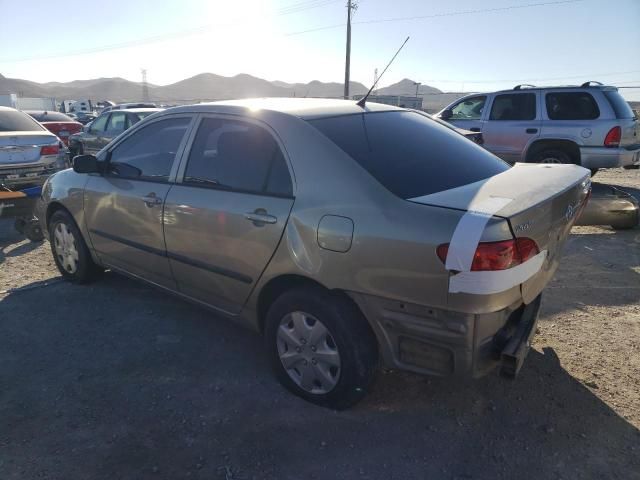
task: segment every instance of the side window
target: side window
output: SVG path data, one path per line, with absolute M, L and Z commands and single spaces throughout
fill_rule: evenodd
M 124 178 L 150 180 L 162 182 L 167 182 L 177 152 L 191 119 L 187 117 L 169 118 L 152 123 L 131 135 L 111 151 L 109 162 L 109 173 Z
M 491 111 L 489 119 L 501 121 L 508 120 L 532 120 L 536 118 L 536 95 L 533 93 L 519 93 L 517 94 L 506 94 L 496 95 Z
M 107 131 L 111 133 L 116 134 L 124 132 L 126 128 L 126 115 L 122 112 L 115 112 L 110 115 L 107 127 Z
M 481 118 L 486 100 L 486 96 L 479 96 L 477 97 L 469 98 L 459 103 L 452 108 L 452 116 L 449 120 L 478 120 Z
M 194 185 L 206 185 L 233 190 L 291 196 L 292 192 L 291 178 L 283 154 L 273 136 L 265 129 L 253 124 L 240 121 L 212 118 L 205 118 L 201 123 L 193 143 L 186 168 L 183 183 Z
M 106 114 L 108 115 L 102 115 L 96 118 L 91 124 L 90 131 L 93 133 L 100 133 L 104 131 L 106 126 L 108 117 L 110 115 Z
M 552 92 L 546 94 L 545 99 L 548 118 L 552 120 L 590 120 L 598 118 L 600 114 L 598 106 L 591 94 L 587 92 Z

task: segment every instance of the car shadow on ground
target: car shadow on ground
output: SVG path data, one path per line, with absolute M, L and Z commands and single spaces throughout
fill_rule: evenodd
M 373 390 L 363 402 L 349 411 L 335 412 L 311 405 L 282 390 L 270 373 L 259 337 L 209 312 L 109 272 L 101 282 L 86 287 L 63 283 L 11 293 L 0 300 L 0 478 L 216 478 L 233 479 L 366 478 L 372 479 L 445 478 L 638 478 L 640 433 L 579 380 L 566 373 L 553 350 L 532 351 L 518 379 L 510 382 L 495 375 L 468 382 L 423 377 L 397 372 L 381 372 Z
M 0 223 L 0 264 L 2 264 L 7 257 L 16 257 L 29 252 L 39 247 L 43 243 L 29 241 L 21 234 L 13 229 L 13 222 L 2 220 Z

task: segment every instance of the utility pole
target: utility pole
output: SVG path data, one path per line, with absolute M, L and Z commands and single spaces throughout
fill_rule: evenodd
M 378 81 L 378 68 L 375 68 L 374 73 L 374 85 L 377 85 Z M 378 96 L 377 95 L 377 87 L 374 92 L 374 95 Z
M 355 0 L 348 0 L 347 5 L 348 14 L 347 19 L 347 28 L 346 51 L 345 73 L 344 94 L 344 99 L 349 99 L 350 97 L 349 91 L 350 77 L 350 67 L 351 45 L 351 18 L 352 10 L 355 10 L 357 7 Z
M 414 84 L 416 87 L 416 95 L 415 93 L 416 98 L 418 97 L 419 93 L 419 87 L 421 84 L 421 82 L 414 82 Z
M 147 79 L 147 70 L 145 69 L 141 69 L 142 79 L 142 93 L 143 101 L 148 102 L 149 100 L 149 93 Z

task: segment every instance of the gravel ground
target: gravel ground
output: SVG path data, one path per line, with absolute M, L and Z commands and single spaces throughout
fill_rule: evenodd
M 148 478 L 247 479 L 336 479 L 605 478 L 640 479 L 640 229 L 620 231 L 597 227 L 575 227 L 561 266 L 544 296 L 539 335 L 517 381 L 508 381 L 493 375 L 475 381 L 461 382 L 382 371 L 372 393 L 354 409 L 339 413 L 315 407 L 286 393 L 270 375 L 259 338 L 203 310 L 109 272 L 102 281 L 86 287 L 59 282 L 47 245 L 22 241 L 5 222 L 0 224 L 0 479 L 144 479 Z M 593 180 L 639 189 L 640 171 L 613 170 L 600 173 Z

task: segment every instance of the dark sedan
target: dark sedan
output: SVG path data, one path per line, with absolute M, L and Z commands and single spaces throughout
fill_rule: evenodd
M 105 112 L 100 115 L 92 122 L 84 127 L 82 131 L 74 135 L 69 138 L 69 146 L 71 157 L 83 154 L 94 154 L 98 152 L 112 140 L 129 128 L 144 118 L 152 114 L 161 110 L 157 108 L 141 108 L 137 109 L 118 110 Z

